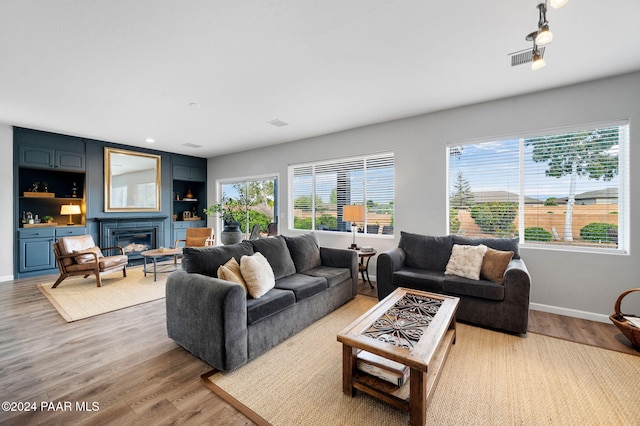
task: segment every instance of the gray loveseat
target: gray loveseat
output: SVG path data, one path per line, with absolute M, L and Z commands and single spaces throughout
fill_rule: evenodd
M 227 246 L 183 249 L 182 271 L 176 271 L 168 277 L 166 287 L 166 316 L 168 334 L 175 342 L 216 369 L 226 371 L 233 370 L 268 350 L 350 300 L 357 294 L 358 254 L 351 250 L 320 247 L 314 233 L 291 237 L 281 236 L 244 242 Z M 216 278 L 218 268 L 233 257 L 240 263 L 242 255 L 251 255 L 259 251 L 269 262 L 276 278 L 275 287 L 256 300 L 247 295 L 241 285 Z
M 524 263 L 519 254 L 518 242 L 514 239 L 474 239 L 457 236 L 427 236 L 402 232 L 399 247 L 379 254 L 377 261 L 377 279 L 378 297 L 380 301 L 398 287 L 404 287 L 455 296 L 461 298 L 456 316 L 458 320 L 516 333 L 527 333 L 530 289 L 530 276 Z M 513 257 L 508 265 L 500 283 L 483 279 L 475 280 L 444 273 L 454 244 L 465 245 L 476 245 L 483 244 L 496 250 L 505 251 L 513 251 Z

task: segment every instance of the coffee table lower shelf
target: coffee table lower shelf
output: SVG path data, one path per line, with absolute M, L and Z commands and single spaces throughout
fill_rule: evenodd
M 399 387 L 369 374 L 356 369 L 353 373 L 351 380 L 352 390 L 357 390 L 381 400 L 399 409 L 410 413 L 412 409 L 411 395 L 414 394 L 414 400 L 423 395 L 427 405 L 432 396 L 451 346 L 455 341 L 456 329 L 449 329 L 443 339 L 438 350 L 429 367 L 429 371 L 425 372 L 411 368 L 409 380 L 403 386 Z M 422 393 L 418 387 L 425 385 L 426 383 L 426 388 Z M 412 391 L 411 384 L 417 385 L 415 391 Z

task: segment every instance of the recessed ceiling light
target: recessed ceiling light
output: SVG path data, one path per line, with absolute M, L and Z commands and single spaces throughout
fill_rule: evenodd
M 201 145 L 200 145 L 192 143 L 184 143 L 183 146 L 191 148 L 200 148 L 203 146 Z
M 146 137 L 145 142 L 150 143 L 154 143 L 155 141 L 155 139 L 151 138 L 147 138 Z
M 275 120 L 268 121 L 267 124 L 270 124 L 274 126 L 279 127 L 287 126 L 289 124 L 278 119 L 273 119 Z

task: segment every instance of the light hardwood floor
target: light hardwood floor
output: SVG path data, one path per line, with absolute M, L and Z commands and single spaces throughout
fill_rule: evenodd
M 72 323 L 66 323 L 37 288 L 37 282 L 53 282 L 57 276 L 0 283 L 0 401 L 36 402 L 36 412 L 14 412 L 0 411 L 0 423 L 27 425 L 32 424 L 192 424 L 245 425 L 253 423 L 200 384 L 200 375 L 210 370 L 209 366 L 179 347 L 166 336 L 164 300 L 155 301 Z M 617 341 L 615 337 L 619 332 L 612 325 L 596 323 L 532 311 L 530 324 L 539 331 L 548 334 L 563 334 L 568 338 L 606 347 Z M 90 408 L 95 401 L 98 411 L 77 411 L 76 403 Z M 362 281 L 359 286 L 363 293 L 373 293 Z M 59 404 L 44 410 L 42 402 Z M 639 354 L 629 347 L 630 353 Z

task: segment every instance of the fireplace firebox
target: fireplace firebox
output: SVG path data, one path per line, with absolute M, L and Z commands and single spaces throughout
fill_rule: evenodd
M 123 248 L 124 253 L 129 257 L 129 261 L 142 259 L 141 252 L 147 250 L 156 249 L 161 245 L 164 240 L 164 219 L 159 219 L 149 220 L 149 218 L 141 219 L 129 218 L 125 219 L 100 220 L 100 241 L 102 247 L 111 247 L 118 246 Z

